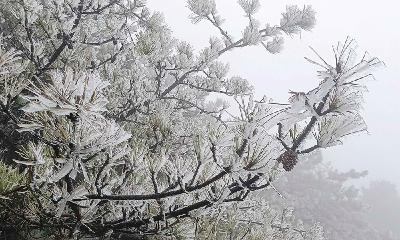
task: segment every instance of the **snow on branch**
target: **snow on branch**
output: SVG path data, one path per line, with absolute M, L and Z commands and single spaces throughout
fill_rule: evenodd
M 335 62 L 330 65 L 315 51 L 318 60 L 308 60 L 321 68 L 315 88 L 307 92 L 292 91 L 288 103 L 279 104 L 266 97 L 257 101 L 254 96 L 254 89 L 245 78 L 229 75 L 229 66 L 219 60 L 222 55 L 233 49 L 253 45 L 262 45 L 271 53 L 278 53 L 283 45 L 283 34 L 298 34 L 303 30 L 310 30 L 316 21 L 311 7 L 288 7 L 279 25 L 262 28 L 254 16 L 259 6 L 258 0 L 238 1 L 246 14 L 248 24 L 237 41 L 222 28 L 222 19 L 217 12 L 215 0 L 188 0 L 193 22 L 208 21 L 219 30 L 221 38 L 210 38 L 209 45 L 197 53 L 188 43 L 175 39 L 159 14 L 150 12 L 142 1 L 97 0 L 89 1 L 20 1 L 6 0 L 0 7 L 0 26 L 4 32 L 0 42 L 0 120 L 1 127 L 0 162 L 8 167 L 0 169 L 0 177 L 16 180 L 0 191 L 0 204 L 8 213 L 0 216 L 0 231 L 38 231 L 46 238 L 72 237 L 77 238 L 117 238 L 123 234 L 130 236 L 174 237 L 182 235 L 183 229 L 189 229 L 183 237 L 210 236 L 226 240 L 228 231 L 240 239 L 248 236 L 265 238 L 323 240 L 320 227 L 304 228 L 292 218 L 291 211 L 277 213 L 258 198 L 256 193 L 270 187 L 279 176 L 295 168 L 300 155 L 341 143 L 343 137 L 365 129 L 365 124 L 359 113 L 362 103 L 363 79 L 371 76 L 370 69 L 380 63 L 378 59 L 365 56 L 358 62 L 354 62 L 354 52 L 351 39 L 334 48 Z M 238 115 L 228 108 L 228 98 L 238 110 Z

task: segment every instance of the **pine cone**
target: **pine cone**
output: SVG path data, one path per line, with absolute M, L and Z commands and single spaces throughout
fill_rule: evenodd
M 277 161 L 283 164 L 283 169 L 284 167 L 285 171 L 291 171 L 297 163 L 297 153 L 291 150 L 286 150 L 285 152 L 278 157 Z

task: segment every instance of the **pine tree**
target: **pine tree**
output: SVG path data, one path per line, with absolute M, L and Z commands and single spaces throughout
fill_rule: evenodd
M 221 36 L 210 38 L 209 45 L 197 53 L 188 43 L 175 39 L 159 13 L 152 13 L 142 0 L 0 0 L 0 62 L 1 178 L 4 183 L 0 189 L 0 231 L 7 235 L 13 232 L 25 238 L 139 238 L 151 237 L 172 238 L 205 238 L 207 222 L 219 223 L 215 237 L 226 236 L 227 229 L 234 229 L 228 221 L 221 224 L 219 216 L 227 216 L 254 203 L 259 204 L 243 219 L 236 219 L 240 226 L 235 236 L 250 239 L 266 239 L 258 234 L 279 239 L 322 239 L 321 228 L 299 229 L 291 217 L 290 211 L 285 211 L 278 222 L 257 222 L 261 217 L 277 215 L 257 198 L 257 192 L 267 188 L 286 170 L 293 169 L 295 161 L 280 160 L 289 153 L 296 156 L 340 144 L 344 136 L 365 130 L 366 126 L 359 113 L 364 87 L 361 80 L 370 76 L 370 68 L 380 63 L 379 59 L 365 55 L 357 62 L 354 57 L 353 41 L 349 39 L 334 47 L 335 60 L 331 66 L 317 54 L 318 61 L 307 59 L 321 68 L 316 88 L 306 92 L 293 92 L 288 104 L 276 104 L 266 97 L 260 100 L 255 99 L 253 87 L 242 77 L 229 77 L 229 66 L 217 59 L 228 51 L 258 44 L 274 55 L 281 50 L 285 35 L 295 35 L 311 29 L 315 23 L 314 12 L 310 6 L 301 7 L 289 6 L 283 14 L 280 23 L 275 25 L 260 23 L 254 16 L 260 4 L 255 0 L 239 0 L 249 22 L 240 39 L 235 39 L 223 29 L 223 20 L 213 0 L 188 0 L 192 22 L 207 21 L 221 32 Z M 226 99 L 233 99 L 241 113 L 235 115 L 229 110 Z M 253 225 L 248 222 L 251 217 L 257 219 Z
M 365 177 L 368 171 L 359 172 L 352 170 L 346 172 L 342 172 L 335 169 L 328 163 L 322 160 L 321 152 L 315 152 L 308 156 L 303 155 L 293 172 L 282 177 L 274 183 L 275 190 L 271 189 L 263 195 L 275 210 L 284 209 L 290 206 L 294 209 L 294 216 L 298 219 L 302 221 L 305 226 L 312 226 L 317 222 L 323 227 L 325 239 L 336 240 L 346 239 L 361 240 L 365 239 L 374 240 L 393 240 L 398 238 L 390 237 L 387 229 L 378 228 L 378 222 L 385 222 L 377 216 L 383 216 L 387 218 L 387 214 L 381 214 L 389 211 L 370 211 L 376 207 L 378 202 L 383 202 L 382 195 L 386 199 L 391 194 L 379 194 L 375 191 L 371 191 L 372 194 L 367 194 L 358 187 L 351 184 L 351 181 Z M 371 204 L 367 196 L 374 196 L 378 200 Z M 380 204 L 393 208 L 395 205 L 392 200 L 392 204 Z M 397 222 L 392 218 L 386 220 L 391 223 Z

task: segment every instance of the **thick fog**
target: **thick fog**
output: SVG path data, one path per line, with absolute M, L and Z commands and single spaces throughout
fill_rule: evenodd
M 257 94 L 261 96 L 265 94 L 277 101 L 285 102 L 289 95 L 288 90 L 300 91 L 310 89 L 317 82 L 316 73 L 317 68 L 304 60 L 304 56 L 314 56 L 307 46 L 311 46 L 327 59 L 332 59 L 331 45 L 345 40 L 348 35 L 356 40 L 360 51 L 367 51 L 385 62 L 386 67 L 378 69 L 375 73 L 376 81 L 368 81 L 369 92 L 366 96 L 364 114 L 369 133 L 347 138 L 344 145 L 323 151 L 324 159 L 331 161 L 334 166 L 344 170 L 348 169 L 369 170 L 369 175 L 358 183 L 365 184 L 370 180 L 388 180 L 400 187 L 400 178 L 397 172 L 400 166 L 398 154 L 400 129 L 398 125 L 400 121 L 400 104 L 398 98 L 400 87 L 399 59 L 400 47 L 400 32 L 397 25 L 400 20 L 398 13 L 399 2 L 393 0 L 373 1 L 364 1 L 360 0 L 350 1 L 342 0 L 334 1 L 304 0 L 290 1 L 286 0 L 276 1 L 265 1 L 261 1 L 261 8 L 257 15 L 259 19 L 271 24 L 279 23 L 280 15 L 288 4 L 306 5 L 311 4 L 317 13 L 317 26 L 310 32 L 306 33 L 299 37 L 287 38 L 283 51 L 276 55 L 269 54 L 260 47 L 247 48 L 243 50 L 236 50 L 224 56 L 224 59 L 229 60 L 232 74 L 236 74 L 248 79 L 255 87 Z M 206 45 L 210 36 L 217 36 L 218 32 L 205 22 L 193 25 L 188 18 L 189 14 L 185 0 L 164 1 L 160 0 L 148 0 L 148 6 L 152 9 L 163 12 L 167 22 L 176 37 L 191 43 L 196 47 L 200 48 Z M 246 23 L 242 10 L 234 0 L 217 0 L 217 7 L 225 20 L 224 26 L 233 35 L 238 37 Z
M 330 188 L 340 187 L 342 183 L 336 182 L 335 185 L 323 186 L 326 180 L 313 177 L 300 170 L 279 183 L 280 190 L 287 198 L 291 205 L 302 206 L 301 201 L 313 201 L 312 196 L 315 188 L 326 192 L 326 201 L 320 196 L 322 202 L 309 205 L 313 216 L 328 225 L 333 224 L 332 229 L 337 229 L 338 233 L 329 232 L 331 239 L 376 239 L 371 232 L 364 232 L 364 237 L 356 230 L 363 224 L 359 220 L 375 225 L 381 231 L 391 231 L 400 236 L 399 228 L 400 224 L 400 199 L 396 192 L 400 185 L 399 169 L 400 165 L 398 151 L 400 144 L 398 137 L 400 133 L 400 104 L 398 99 L 400 88 L 400 57 L 400 32 L 397 25 L 400 21 L 398 13 L 399 3 L 393 0 L 371 1 L 355 0 L 322 1 L 318 0 L 306 1 L 268 1 L 264 0 L 257 18 L 265 21 L 261 24 L 272 24 L 279 23 L 280 15 L 287 4 L 312 5 L 317 13 L 317 24 L 315 28 L 299 37 L 287 37 L 284 49 L 280 54 L 272 55 L 259 46 L 243 50 L 236 50 L 224 56 L 224 60 L 229 60 L 232 74 L 247 78 L 255 87 L 258 96 L 266 95 L 282 103 L 288 99 L 288 90 L 301 91 L 309 89 L 317 82 L 316 73 L 317 68 L 304 60 L 304 56 L 314 56 L 308 46 L 314 47 L 325 59 L 332 59 L 331 45 L 345 40 L 348 35 L 356 40 L 360 51 L 366 51 L 384 61 L 386 66 L 375 71 L 375 80 L 369 80 L 368 85 L 369 91 L 366 95 L 363 114 L 368 126 L 368 132 L 346 138 L 343 146 L 325 149 L 319 157 L 332 164 L 331 172 L 354 169 L 358 171 L 368 170 L 368 175 L 348 181 L 359 187 L 364 187 L 362 203 L 372 206 L 369 213 L 362 209 L 358 212 L 340 213 L 339 207 L 345 209 L 345 203 L 329 202 L 333 199 L 329 194 Z M 188 17 L 190 13 L 185 7 L 187 2 L 183 0 L 168 1 L 150 0 L 149 7 L 164 13 L 165 18 L 175 36 L 191 43 L 198 49 L 207 45 L 210 35 L 219 35 L 206 21 L 193 26 Z M 246 23 L 241 10 L 233 0 L 217 0 L 217 8 L 226 20 L 224 25 L 230 34 L 238 37 Z M 291 182 L 306 182 L 300 190 L 287 185 Z M 354 222 L 354 227 L 347 233 L 348 227 L 341 227 L 341 222 Z M 302 219 L 307 219 L 307 211 L 303 209 L 300 213 Z M 311 194 L 310 198 L 304 198 L 304 194 Z M 335 222 L 335 215 L 340 215 Z M 377 182 L 382 179 L 388 182 Z M 310 190 L 306 183 L 311 185 Z
M 200 239 L 339 240 L 400 240 L 400 210 L 399 143 L 400 104 L 398 100 L 400 59 L 399 3 L 392 0 L 371 1 L 353 0 L 107 0 L 0 0 L 0 239 L 119 239 L 178 240 Z

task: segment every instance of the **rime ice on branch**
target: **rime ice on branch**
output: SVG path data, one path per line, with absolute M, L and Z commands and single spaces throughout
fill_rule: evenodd
M 293 220 L 288 212 L 279 215 L 257 198 L 255 192 L 264 190 L 285 170 L 290 171 L 296 164 L 298 155 L 339 144 L 343 137 L 366 129 L 359 112 L 364 88 L 361 80 L 370 75 L 369 69 L 380 61 L 366 56 L 355 63 L 351 39 L 335 47 L 335 62 L 331 66 L 317 54 L 320 62 L 308 60 L 322 68 L 318 87 L 306 93 L 293 92 L 288 104 L 278 105 L 266 98 L 254 100 L 252 86 L 242 77 L 228 77 L 229 66 L 217 59 L 227 51 L 252 45 L 261 45 L 270 53 L 280 52 L 285 35 L 293 35 L 312 28 L 316 22 L 311 7 L 288 6 L 278 25 L 261 23 L 253 17 L 260 5 L 256 0 L 239 1 L 248 21 L 241 38 L 235 39 L 222 26 L 223 21 L 213 0 L 188 0 L 192 22 L 206 21 L 219 30 L 220 36 L 211 38 L 207 47 L 196 53 L 188 43 L 174 39 L 159 13 L 153 13 L 145 7 L 144 1 L 104 0 L 86 0 L 24 1 L 4 0 L 0 7 L 1 32 L 0 73 L 1 134 L 5 136 L 1 149 L 1 161 L 12 167 L 4 167 L 4 176 L 14 176 L 16 168 L 20 169 L 18 181 L 4 191 L 0 188 L 0 205 L 7 213 L 0 216 L 0 231 L 18 231 L 28 235 L 35 229 L 44 237 L 65 235 L 72 237 L 130 236 L 177 237 L 183 229 L 188 229 L 186 238 L 228 237 L 229 230 L 239 239 L 243 237 L 277 236 L 281 239 L 323 239 L 320 226 L 305 230 Z M 220 228 L 206 229 L 219 223 L 219 214 L 226 216 L 247 208 L 252 209 L 244 219 L 237 215 L 231 219 L 241 227 L 227 229 L 232 223 L 221 223 Z M 226 98 L 234 98 L 241 113 L 237 116 L 230 113 Z M 219 95 L 218 100 L 210 100 L 209 94 Z M 255 210 L 256 205 L 264 214 Z

